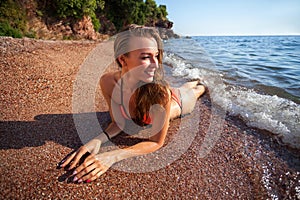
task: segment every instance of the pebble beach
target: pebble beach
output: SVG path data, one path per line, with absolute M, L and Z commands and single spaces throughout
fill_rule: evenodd
M 143 158 L 130 160 L 113 167 L 94 182 L 78 184 L 68 181 L 69 172 L 57 168 L 57 163 L 69 153 L 82 145 L 73 121 L 72 110 L 72 100 L 73 84 L 77 73 L 81 65 L 89 54 L 96 46 L 98 42 L 86 41 L 52 41 L 28 39 L 16 39 L 5 37 L 0 37 L 0 109 L 0 170 L 1 174 L 0 183 L 0 199 L 177 199 L 300 199 L 300 150 L 291 148 L 280 143 L 280 138 L 266 136 L 271 133 L 246 126 L 244 122 L 237 117 L 226 116 L 221 132 L 215 144 L 206 156 L 199 156 L 199 152 L 210 124 L 212 112 L 209 91 L 199 99 L 193 112 L 181 119 L 176 119 L 171 122 L 165 146 L 177 139 L 176 134 L 182 123 L 186 124 L 184 129 L 187 133 L 195 129 L 197 124 L 197 133 L 186 151 L 175 161 L 157 170 L 146 172 L 130 172 L 119 170 L 118 166 L 128 165 L 132 162 L 143 162 Z M 100 124 L 106 126 L 110 121 L 106 104 L 99 88 L 96 95 L 96 109 Z M 130 145 L 133 141 L 121 135 L 112 141 L 122 147 Z M 115 70 L 113 67 L 106 70 Z M 181 139 L 177 145 L 180 147 Z

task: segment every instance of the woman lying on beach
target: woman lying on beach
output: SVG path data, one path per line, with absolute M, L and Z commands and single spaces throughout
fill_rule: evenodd
M 116 61 L 120 68 L 120 71 L 105 74 L 101 77 L 100 82 L 101 89 L 107 103 L 112 121 L 106 129 L 96 137 L 60 162 L 60 167 L 66 167 L 70 170 L 74 170 L 73 177 L 73 181 L 78 183 L 83 182 L 90 182 L 96 179 L 108 170 L 113 164 L 125 159 L 154 152 L 163 146 L 169 126 L 170 119 L 174 119 L 191 112 L 194 108 L 196 101 L 205 91 L 205 87 L 199 84 L 199 81 L 188 82 L 179 88 L 170 88 L 163 78 L 163 70 L 162 61 L 163 55 L 161 39 L 157 31 L 153 28 L 130 25 L 127 30 L 117 35 L 114 44 L 114 50 Z M 117 135 L 123 131 L 127 121 L 132 120 L 139 125 L 146 125 L 151 124 L 151 131 L 152 135 L 146 140 L 136 144 L 130 147 L 111 151 L 103 153 L 98 153 L 101 145 Z M 79 165 L 81 158 L 87 153 L 91 154 Z

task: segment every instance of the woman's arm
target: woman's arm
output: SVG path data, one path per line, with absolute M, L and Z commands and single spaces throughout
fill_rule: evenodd
M 82 165 L 77 168 L 74 173 L 74 181 L 82 182 L 83 181 L 89 182 L 94 180 L 100 176 L 104 173 L 115 163 L 125 159 L 133 157 L 147 154 L 153 152 L 157 150 L 163 146 L 169 125 L 170 111 L 171 103 L 170 99 L 165 108 L 159 107 L 154 108 L 151 117 L 153 120 L 152 126 L 152 130 L 151 130 L 154 135 L 150 137 L 148 141 L 141 142 L 137 144 L 127 148 L 115 150 L 108 152 L 103 153 L 93 156 L 89 156 Z
M 106 129 L 105 131 L 99 133 L 99 135 L 91 140 L 89 142 L 82 146 L 76 151 L 66 156 L 59 164 L 59 166 L 64 168 L 65 167 L 69 165 L 68 169 L 74 169 L 78 164 L 80 160 L 86 153 L 91 153 L 89 154 L 95 155 L 99 152 L 101 145 L 102 144 L 106 142 L 111 138 L 119 134 L 123 129 L 125 124 L 125 120 L 121 117 L 119 115 L 115 115 L 116 119 L 117 117 L 118 122 L 116 122 L 114 117 L 112 113 L 112 106 L 117 106 L 117 105 L 111 98 L 112 91 L 114 87 L 115 83 L 114 76 L 111 72 L 107 74 L 103 75 L 100 80 L 100 84 L 102 92 L 103 95 L 108 105 L 110 114 L 112 121 Z
M 162 147 L 164 143 L 169 126 L 170 116 L 171 101 L 170 100 L 164 109 L 162 106 L 156 106 L 152 110 L 151 114 L 151 118 L 153 119 L 152 125 L 152 129 L 151 131 L 153 135 L 150 137 L 148 141 L 141 142 L 137 144 L 127 148 L 117 150 L 115 151 L 117 152 L 112 154 L 116 154 L 116 162 L 132 157 L 147 154 L 155 151 Z
M 117 125 L 115 122 L 112 122 L 104 132 L 99 133 L 99 135 L 91 140 L 87 143 L 82 146 L 76 151 L 65 157 L 59 164 L 60 167 L 64 168 L 69 165 L 68 169 L 70 170 L 75 168 L 79 163 L 81 159 L 86 153 L 90 153 L 91 155 L 95 155 L 99 153 L 100 148 L 102 143 L 103 144 L 110 140 L 109 139 L 113 137 L 121 132 L 121 130 Z

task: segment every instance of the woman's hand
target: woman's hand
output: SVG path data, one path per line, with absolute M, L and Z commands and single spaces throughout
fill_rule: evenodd
M 78 165 L 80 161 L 87 153 L 94 154 L 94 155 L 98 153 L 100 149 L 101 144 L 101 140 L 97 139 L 93 139 L 81 147 L 76 151 L 65 158 L 59 163 L 59 167 L 61 167 L 63 168 L 69 165 L 70 165 L 68 168 L 69 170 L 74 168 Z
M 89 182 L 93 181 L 99 177 L 107 171 L 116 161 L 115 157 L 112 152 L 106 152 L 96 155 L 92 154 L 86 158 L 84 162 L 78 167 L 75 169 L 73 173 L 74 177 L 73 181 L 78 183 L 85 182 L 89 183 Z

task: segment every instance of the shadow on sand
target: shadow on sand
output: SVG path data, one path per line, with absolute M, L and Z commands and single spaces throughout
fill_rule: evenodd
M 42 114 L 34 117 L 34 121 L 0 121 L 0 131 L 1 129 L 0 138 L 0 149 L 20 149 L 26 147 L 35 147 L 43 145 L 47 141 L 51 141 L 73 149 L 79 148 L 82 144 L 81 138 L 79 136 L 74 123 L 74 114 Z M 99 123 L 102 128 L 106 127 L 110 121 L 110 117 L 108 112 L 97 112 L 96 115 L 98 119 Z M 89 116 L 92 114 L 95 116 L 95 113 L 84 113 L 75 115 L 80 115 L 88 120 Z

